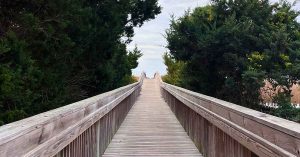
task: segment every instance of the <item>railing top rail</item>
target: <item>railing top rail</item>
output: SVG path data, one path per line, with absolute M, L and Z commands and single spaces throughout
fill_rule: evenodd
M 291 121 L 278 117 L 274 116 L 264 113 L 251 109 L 235 104 L 219 99 L 188 90 L 183 88 L 166 83 L 161 80 L 161 78 L 158 73 L 156 73 L 164 86 L 168 86 L 183 92 L 191 96 L 193 96 L 207 102 L 212 103 L 219 106 L 230 110 L 231 111 L 244 116 L 258 122 L 268 126 L 286 133 L 290 135 L 300 139 L 300 124 L 295 122 Z
M 284 154 L 285 150 L 293 154 L 300 155 L 300 126 L 298 123 L 294 122 L 257 111 L 228 102 L 215 98 L 198 93 L 179 87 L 163 82 L 159 74 L 156 74 L 155 77 L 160 81 L 161 87 L 177 98 L 181 99 L 182 102 L 193 110 L 197 112 L 201 110 L 205 112 L 209 112 L 214 115 L 225 121 L 222 122 L 228 123 L 225 125 L 233 126 L 233 128 L 237 128 L 239 130 L 245 135 L 249 135 L 254 139 L 267 145 L 269 148 Z M 281 151 L 277 151 L 281 148 L 284 149 Z
M 84 108 L 92 104 L 92 103 L 99 102 L 103 99 L 108 97 L 112 97 L 114 94 L 118 94 L 128 90 L 138 85 L 138 82 L 110 91 L 96 96 L 94 96 L 80 101 L 58 108 L 30 117 L 11 123 L 5 125 L 0 127 L 0 145 L 2 141 L 3 143 L 3 139 L 8 133 L 13 135 L 15 131 L 19 131 L 41 123 L 44 123 L 50 120 L 55 119 L 60 116 L 64 116 L 62 115 L 67 114 L 70 112 L 72 112 L 75 110 L 79 110 Z
M 0 156 L 7 153 L 7 151 L 20 151 L 20 154 L 27 152 L 42 144 L 65 131 L 76 125 L 80 122 L 86 121 L 86 123 L 94 123 L 93 117 L 99 118 L 105 115 L 123 100 L 139 87 L 141 86 L 145 75 L 143 72 L 138 82 L 101 94 L 78 102 L 49 111 L 40 114 L 15 122 L 0 127 Z M 22 143 L 18 143 L 19 145 L 23 145 L 24 148 L 16 147 L 16 149 L 14 150 L 14 146 L 17 142 L 24 142 Z
M 163 82 L 161 83 L 165 85 L 163 86 L 168 86 L 183 92 L 191 96 L 193 96 L 209 103 L 212 103 L 219 106 L 227 109 L 243 116 L 251 119 L 255 121 L 263 124 L 286 133 L 290 135 L 300 139 L 300 124 L 295 122 L 291 121 L 278 117 L 268 114 L 251 109 L 235 104 L 222 100 L 212 97 L 198 93 L 179 87 Z

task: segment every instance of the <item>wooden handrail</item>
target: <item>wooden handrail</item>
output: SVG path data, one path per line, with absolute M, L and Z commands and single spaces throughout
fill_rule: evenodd
M 162 82 L 159 74 L 154 75 L 159 81 L 164 97 L 175 113 L 179 120 L 190 135 L 194 142 L 199 143 L 198 149 L 203 152 L 205 156 L 213 156 L 227 149 L 228 148 L 219 148 L 220 146 L 203 146 L 206 142 L 201 139 L 195 139 L 196 130 L 194 130 L 189 121 L 191 117 L 188 116 L 182 111 L 185 105 L 188 108 L 184 111 L 190 113 L 188 114 L 193 115 L 192 111 L 197 114 L 193 116 L 199 116 L 218 129 L 216 134 L 212 134 L 214 140 L 216 145 L 219 142 L 223 143 L 225 139 L 231 140 L 233 139 L 236 141 L 242 146 L 259 156 L 295 156 L 300 157 L 300 125 L 297 123 L 273 116 L 250 109 L 234 104 L 211 97 L 194 92 L 172 85 Z M 225 135 L 219 135 L 220 131 L 232 138 L 232 139 L 225 138 Z M 206 151 L 212 151 L 216 153 L 213 155 Z M 221 136 L 218 140 L 217 136 Z M 203 148 L 205 147 L 212 147 L 210 148 Z
M 117 112 L 110 115 L 115 117 L 107 122 L 106 127 L 110 127 L 110 132 L 106 134 L 114 134 L 122 121 L 125 117 L 131 106 L 138 95 L 145 76 L 143 73 L 140 78 L 139 82 L 128 85 L 100 95 L 53 110 L 9 124 L 0 127 L 0 157 L 5 156 L 13 157 L 28 156 L 52 156 L 56 155 L 72 142 L 93 126 L 95 131 L 99 131 L 102 128 L 100 120 L 111 112 Z M 99 156 L 104 152 L 105 146 L 101 146 L 101 140 L 94 144 L 99 146 L 88 156 L 92 156 L 96 155 Z M 78 148 L 74 146 L 73 150 L 83 148 L 78 146 Z M 108 139 L 103 143 L 106 145 L 110 139 Z M 95 139 L 99 139 L 101 135 L 99 134 Z M 82 139 L 78 139 L 78 143 L 81 142 Z M 103 136 L 107 136 L 104 133 Z

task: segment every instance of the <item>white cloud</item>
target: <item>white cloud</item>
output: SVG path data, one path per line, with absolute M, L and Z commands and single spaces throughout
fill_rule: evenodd
M 203 6 L 208 4 L 211 2 L 208 0 L 160 0 L 159 3 L 163 8 L 161 14 L 155 19 L 145 23 L 141 28 L 135 28 L 135 36 L 133 37 L 133 41 L 129 46 L 128 44 L 128 49 L 131 50 L 137 45 L 139 49 L 141 49 L 144 55 L 139 60 L 139 66 L 133 70 L 133 75 L 140 75 L 141 72 L 145 71 L 148 76 L 153 76 L 155 72 L 159 72 L 162 74 L 166 74 L 166 68 L 163 63 L 162 54 L 168 50 L 164 47 L 168 44 L 163 35 L 165 34 L 165 30 L 169 28 L 170 20 L 171 15 L 178 17 L 182 16 L 185 12 L 185 11 L 189 9 L 193 9 L 198 6 Z M 300 8 L 299 3 L 296 6 L 296 8 Z M 279 0 L 271 0 L 271 2 L 275 2 Z M 287 1 L 293 2 L 293 0 L 289 0 Z
M 164 38 L 165 30 L 169 28 L 170 20 L 172 15 L 178 17 L 184 14 L 187 9 L 192 9 L 198 6 L 202 6 L 208 4 L 210 0 L 160 0 L 159 3 L 162 7 L 162 12 L 157 18 L 146 23 L 140 28 L 135 28 L 135 36 L 133 37 L 133 41 L 129 46 L 128 44 L 128 49 L 131 50 L 137 45 L 140 50 L 141 48 L 143 55 L 139 60 L 139 64 L 138 68 L 134 69 L 133 72 L 134 75 L 140 75 L 141 72 L 145 71 L 148 76 L 153 76 L 155 72 L 159 71 L 162 75 L 166 73 L 166 68 L 163 62 L 162 55 L 167 51 L 166 47 L 167 43 L 166 39 Z

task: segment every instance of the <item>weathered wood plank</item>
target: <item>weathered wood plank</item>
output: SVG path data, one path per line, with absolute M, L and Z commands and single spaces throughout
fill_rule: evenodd
M 128 114 L 120 128 L 117 132 L 104 154 L 103 157 L 122 156 L 174 156 L 197 157 L 202 156 L 196 147 L 180 124 L 168 106 L 161 97 L 159 86 L 156 80 L 149 79 L 144 81 L 142 88 L 141 95 L 136 102 Z
M 100 136 L 94 134 L 98 129 L 103 127 L 103 124 L 99 123 L 99 118 L 100 120 L 104 117 L 107 117 L 107 130 L 101 137 L 108 135 L 112 137 L 121 122 L 125 117 L 132 104 L 138 95 L 143 79 L 143 75 L 139 82 L 84 100 L 73 104 L 50 111 L 13 123 L 0 127 L 0 156 L 6 157 L 35 156 L 53 156 L 61 150 L 64 149 L 58 156 L 73 156 L 72 153 L 76 146 L 76 149 L 80 148 L 81 152 L 77 151 L 80 156 L 95 156 L 96 153 L 100 154 L 96 148 L 95 138 Z M 110 139 L 108 138 L 105 140 L 98 140 L 102 148 L 102 141 L 104 141 L 108 144 Z M 101 129 L 97 132 L 101 134 Z
M 221 152 L 231 153 L 229 155 L 235 154 L 234 149 L 238 152 L 241 150 L 237 146 L 240 145 L 250 150 L 260 156 L 300 156 L 300 142 L 299 138 L 300 128 L 299 124 L 266 114 L 246 108 L 230 103 L 214 98 L 197 93 L 178 87 L 161 82 L 162 91 L 165 99 L 171 107 L 173 111 L 196 144 L 198 148 L 202 149 L 209 156 L 220 156 L 217 154 L 225 154 Z M 199 139 L 191 130 L 195 130 L 195 123 L 189 123 L 194 118 L 197 117 L 206 121 L 199 129 L 205 132 L 206 135 L 212 138 L 211 140 L 204 138 L 202 134 Z M 206 123 L 211 124 L 218 128 L 208 132 L 202 129 L 211 128 Z M 224 139 L 228 141 L 232 139 L 235 140 L 223 146 L 217 144 L 224 142 Z M 217 141 L 217 142 L 208 144 L 204 141 L 212 141 Z M 231 144 L 236 143 L 237 145 L 231 148 Z M 186 111 L 188 115 L 192 115 L 195 117 L 188 117 Z M 157 75 L 157 79 L 160 80 L 159 75 Z M 212 155 L 211 151 L 216 151 Z M 250 156 L 247 153 L 243 155 Z M 191 125 L 188 127 L 185 125 Z M 215 132 L 212 135 L 211 132 Z

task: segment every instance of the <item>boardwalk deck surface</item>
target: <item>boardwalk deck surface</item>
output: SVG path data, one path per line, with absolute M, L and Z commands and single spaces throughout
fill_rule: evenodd
M 160 94 L 159 85 L 155 81 L 157 80 L 145 79 L 142 88 L 141 94 L 137 101 L 131 109 L 123 123 L 105 152 L 104 157 L 129 156 L 158 156 L 181 157 L 200 157 L 202 156 L 174 115 L 168 106 L 164 101 Z

